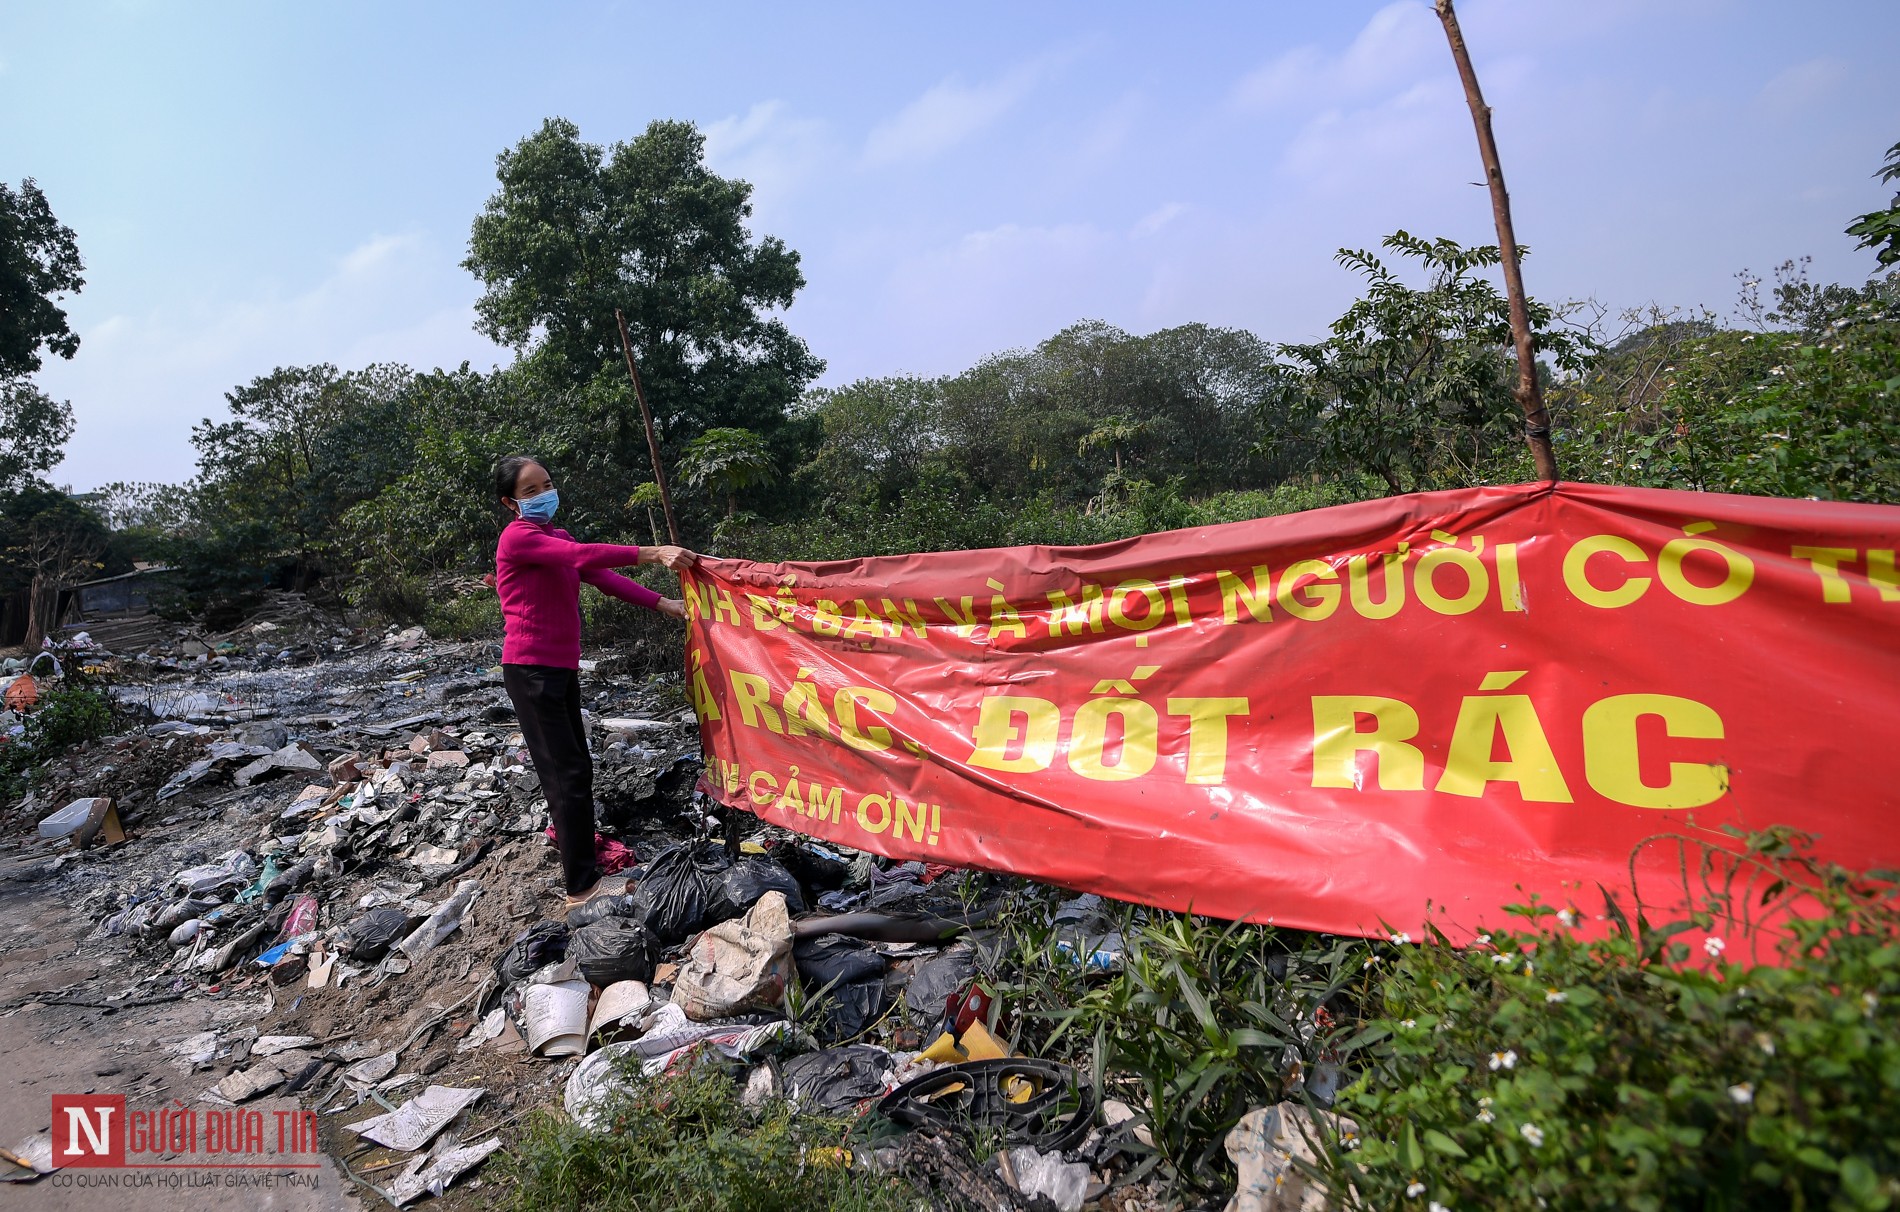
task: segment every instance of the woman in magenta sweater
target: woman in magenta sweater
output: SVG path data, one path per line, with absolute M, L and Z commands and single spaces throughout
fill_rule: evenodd
M 578 586 L 585 582 L 612 596 L 683 620 L 684 602 L 667 598 L 609 569 L 657 562 L 677 572 L 692 565 L 697 556 L 681 547 L 581 543 L 551 524 L 559 499 L 546 468 L 531 458 L 511 455 L 495 465 L 495 492 L 512 517 L 500 535 L 496 556 L 496 585 L 504 617 L 503 678 L 549 806 L 570 907 L 603 892 L 613 892 L 596 870 L 592 764 L 584 728 L 578 679 L 581 623 Z

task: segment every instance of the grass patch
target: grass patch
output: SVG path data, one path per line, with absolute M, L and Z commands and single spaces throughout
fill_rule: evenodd
M 850 1169 L 842 1160 L 850 1127 L 845 1121 L 812 1116 L 794 1117 L 786 1104 L 776 1100 L 755 1113 L 740 1105 L 732 1080 L 720 1071 L 707 1069 L 675 1077 L 647 1080 L 630 1077 L 630 1092 L 613 1106 L 614 1133 L 593 1134 L 554 1114 L 540 1113 L 528 1121 L 526 1134 L 499 1172 L 514 1187 L 513 1206 L 527 1212 L 549 1209 L 666 1212 L 699 1209 L 715 1212 L 806 1212 L 819 1208 L 846 1212 L 896 1212 L 919 1206 L 920 1194 L 903 1180 L 876 1177 Z

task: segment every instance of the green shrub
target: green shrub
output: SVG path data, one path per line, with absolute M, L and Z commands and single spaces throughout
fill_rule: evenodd
M 422 576 L 381 567 L 371 574 L 361 576 L 353 583 L 346 596 L 352 605 L 390 622 L 409 624 L 422 621 L 432 608 L 433 601 L 429 583 Z
M 615 1209 L 627 1212 L 780 1212 L 839 1209 L 845 1212 L 895 1212 L 917 1205 L 917 1192 L 899 1181 L 875 1178 L 848 1168 L 837 1150 L 846 1144 L 847 1124 L 824 1117 L 794 1116 L 782 1101 L 749 1113 L 739 1103 L 730 1078 L 712 1069 L 662 1079 L 640 1080 L 634 1068 L 628 1075 L 630 1092 L 611 1109 L 615 1131 L 598 1135 L 544 1112 L 530 1118 L 525 1137 L 499 1170 L 504 1181 L 514 1184 L 513 1205 L 521 1209 Z
M 1888 1208 L 1900 1195 L 1900 942 L 1896 941 L 1896 888 L 1889 875 L 1861 876 L 1808 859 L 1801 838 L 1779 832 L 1750 838 L 1739 854 L 1704 853 L 1696 914 L 1661 927 L 1626 920 L 1613 901 L 1609 936 L 1595 938 L 1571 910 L 1533 903 L 1512 910 L 1522 925 L 1495 932 L 1478 948 L 1452 948 L 1438 932 L 1384 962 L 1372 1029 L 1384 1035 L 1361 1079 L 1339 1099 L 1339 1111 L 1358 1120 L 1364 1145 L 1328 1154 L 1334 1191 L 1350 1183 L 1362 1207 L 1650 1209 L 1681 1208 Z M 1743 926 L 1794 897 L 1802 902 L 1772 963 L 1739 962 Z
M 1250 1109 L 1300 1095 L 1304 1075 L 1353 1052 L 1357 1028 L 1339 1011 L 1366 980 L 1368 944 L 1257 925 L 1224 923 L 1191 915 L 1122 908 L 1123 965 L 1114 975 L 1091 973 L 1057 946 L 1058 933 L 1047 924 L 1050 907 L 1032 897 L 1006 918 L 1006 944 L 996 977 L 1003 1004 L 1027 1008 L 1016 1044 L 1021 1051 L 1093 1070 L 1095 1086 L 1144 1113 L 1162 1177 L 1177 1194 L 1218 1203 L 1233 1191 L 1235 1174 L 1222 1149 L 1225 1136 Z
M 494 590 L 484 586 L 480 589 L 432 603 L 422 617 L 424 627 L 433 638 L 455 641 L 468 641 L 501 638 L 503 631 L 503 622 L 499 599 Z
M 10 742 L 0 742 L 0 803 L 9 804 L 24 796 L 31 771 L 77 746 L 110 734 L 113 723 L 112 701 L 104 691 L 81 686 L 55 686 L 44 691 L 36 709 L 24 717 L 22 736 Z
M 583 643 L 590 649 L 602 649 L 627 658 L 628 672 L 638 677 L 683 670 L 685 623 L 655 611 L 610 597 L 584 585 L 580 596 L 583 619 Z M 681 591 L 676 575 L 658 566 L 643 566 L 629 571 L 634 579 L 666 597 L 676 597 Z

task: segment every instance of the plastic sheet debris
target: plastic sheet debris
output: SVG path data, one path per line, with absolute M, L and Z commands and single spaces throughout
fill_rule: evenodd
M 428 1194 L 439 1196 L 460 1176 L 473 1168 L 503 1145 L 499 1136 L 475 1144 L 465 1145 L 446 1151 L 433 1158 L 417 1158 L 386 1187 L 390 1199 L 398 1205 L 406 1205 Z
M 888 1118 L 907 1127 L 934 1127 L 969 1134 L 984 1130 L 1001 1131 L 1007 1140 L 1057 1152 L 1072 1148 L 1086 1136 L 1094 1116 L 1094 1095 L 1070 1067 L 1031 1058 L 1009 1058 L 945 1066 L 904 1083 L 885 1097 L 877 1109 Z
M 976 972 L 976 956 L 973 948 L 964 944 L 959 944 L 918 965 L 905 992 L 906 1004 L 914 1016 L 923 1021 L 934 1022 L 944 1013 L 946 1002 L 969 984 Z
M 265 1057 L 292 1050 L 309 1048 L 317 1042 L 315 1036 L 305 1035 L 264 1035 L 254 1040 L 250 1047 L 250 1054 L 254 1056 Z
M 286 744 L 282 748 L 269 752 L 234 773 L 233 782 L 240 787 L 247 787 L 260 779 L 294 771 L 309 772 L 322 772 L 326 767 L 315 755 L 298 744 Z
M 1238 1187 L 1225 1212 L 1322 1212 L 1336 1204 L 1319 1181 L 1309 1177 L 1320 1162 L 1313 1145 L 1328 1135 L 1337 1136 L 1357 1132 L 1357 1124 L 1324 1111 L 1312 1111 L 1296 1102 L 1285 1102 L 1249 1111 L 1227 1135 L 1223 1147 L 1238 1169 Z
M 781 1005 L 787 985 L 793 979 L 792 932 L 784 894 L 775 890 L 766 892 L 741 920 L 718 923 L 703 932 L 695 941 L 675 983 L 672 998 L 691 1019 L 706 1021 Z M 587 929 L 598 930 L 607 922 Z
M 812 1024 L 820 1041 L 829 1044 L 852 1039 L 867 1030 L 880 1016 L 885 1008 L 884 977 L 889 962 L 884 955 L 864 941 L 836 934 L 798 940 L 794 946 L 794 959 L 802 984 L 820 1009 Z
M 411 960 L 418 959 L 438 945 L 456 930 L 469 906 L 481 891 L 481 883 L 476 880 L 462 880 L 457 886 L 453 895 L 439 907 L 399 945 L 399 950 Z
M 651 981 L 660 950 L 642 922 L 633 918 L 609 916 L 572 931 L 567 941 L 567 958 L 575 963 L 580 973 L 592 985 L 605 986 L 625 981 Z
M 801 1111 L 813 1110 L 833 1114 L 854 1114 L 891 1088 L 893 1063 L 891 1055 L 882 1048 L 860 1044 L 827 1049 L 792 1058 L 781 1065 L 781 1077 L 787 1098 Z
M 609 917 L 624 916 L 638 917 L 642 909 L 635 893 L 627 893 L 619 896 L 598 896 L 567 911 L 566 920 L 568 926 L 578 928 Z
M 346 1126 L 348 1130 L 384 1146 L 401 1151 L 412 1151 L 423 1147 L 460 1114 L 485 1094 L 483 1088 L 459 1088 L 431 1085 L 420 1095 L 407 1101 L 395 1111 Z
M 248 885 L 257 872 L 256 863 L 250 854 L 242 850 L 233 850 L 220 855 L 210 863 L 180 871 L 172 876 L 171 885 L 188 894 L 205 894 L 234 889 Z
M 1088 1164 L 1065 1162 L 1060 1151 L 1043 1152 L 1027 1145 L 1005 1150 L 998 1160 L 1005 1178 L 1014 1188 L 1032 1199 L 1043 1198 L 1053 1204 L 1057 1212 L 1080 1212 L 1091 1180 L 1091 1173 Z
M 708 1052 L 730 1061 L 746 1062 L 780 1046 L 793 1032 L 790 1022 L 780 1020 L 759 1024 L 692 1024 L 670 1004 L 660 1006 L 655 1016 L 655 1026 L 637 1040 L 609 1044 L 588 1055 L 570 1077 L 565 1088 L 564 1107 L 575 1123 L 592 1132 L 612 1131 L 608 1108 L 628 1088 L 621 1076 L 621 1066 L 630 1058 L 638 1058 L 641 1076 L 650 1077 L 682 1068 L 698 1056 Z

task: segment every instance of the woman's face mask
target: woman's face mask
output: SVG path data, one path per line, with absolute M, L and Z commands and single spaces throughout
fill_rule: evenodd
M 559 497 L 557 489 L 549 488 L 548 490 L 535 496 L 517 500 L 517 507 L 521 517 L 532 521 L 545 523 L 551 521 L 558 507 Z

